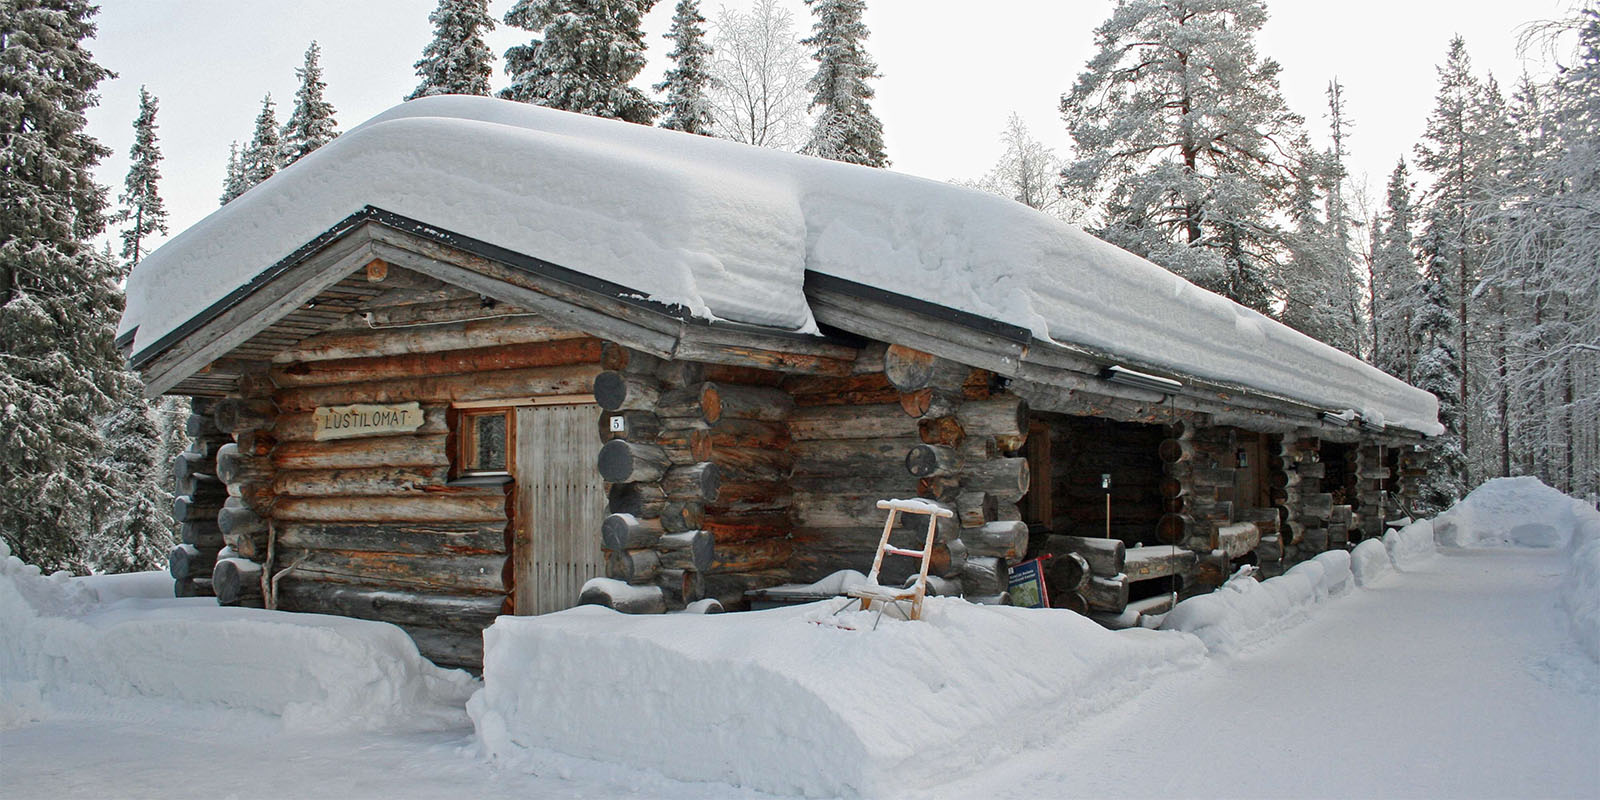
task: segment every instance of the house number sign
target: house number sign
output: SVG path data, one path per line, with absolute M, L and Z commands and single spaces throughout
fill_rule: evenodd
M 315 409 L 313 419 L 313 438 L 318 441 L 415 432 L 420 428 L 424 420 L 424 414 L 418 402 L 382 405 L 371 404 L 319 407 Z

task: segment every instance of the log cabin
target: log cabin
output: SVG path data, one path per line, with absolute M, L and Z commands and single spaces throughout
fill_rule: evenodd
M 542 614 L 593 601 L 632 613 L 667 613 L 710 598 L 735 611 L 754 593 L 872 563 L 884 498 L 925 497 L 948 505 L 931 557 L 938 588 L 981 602 L 1005 602 L 1011 565 L 1044 556 L 1051 604 L 1119 625 L 1217 585 L 1244 563 L 1268 573 L 1381 532 L 1415 476 L 1412 454 L 1440 430 L 1434 397 L 1062 223 L 1004 199 L 918 178 L 482 97 L 413 100 L 376 117 L 259 185 L 153 252 L 132 273 L 119 341 L 151 394 L 192 398 L 191 449 L 173 464 L 182 541 L 169 561 L 177 595 L 214 595 L 219 603 L 370 618 L 402 626 L 435 663 L 472 668 L 481 663 L 481 631 L 500 614 Z M 916 565 L 890 557 L 884 579 L 902 580 Z

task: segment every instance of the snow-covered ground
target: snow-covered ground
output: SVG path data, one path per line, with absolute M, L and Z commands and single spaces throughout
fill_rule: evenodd
M 600 646 L 582 634 L 586 621 L 612 628 L 616 659 L 649 658 L 661 671 L 588 659 L 589 687 L 609 684 L 638 709 L 627 732 L 604 713 L 566 744 L 517 729 L 553 709 L 533 701 L 538 681 L 479 694 L 476 731 L 450 705 L 465 687 L 400 655 L 392 669 L 343 669 L 273 695 L 238 682 L 268 680 L 271 669 L 243 672 L 218 656 L 216 630 L 207 651 L 151 646 L 188 677 L 204 665 L 215 678 L 202 693 L 103 677 L 119 672 L 50 661 L 60 647 L 82 659 L 110 640 L 135 676 L 147 670 L 123 625 L 172 641 L 194 633 L 200 608 L 144 596 L 132 578 L 68 589 L 11 561 L 0 572 L 0 795 L 7 797 L 723 797 L 762 796 L 727 783 L 677 781 L 653 769 L 562 754 L 607 731 L 623 737 L 670 731 L 672 714 L 696 713 L 651 691 L 691 691 L 724 661 L 729 683 L 752 700 L 716 710 L 735 735 L 700 735 L 638 747 L 652 755 L 708 749 L 761 751 L 738 779 L 760 786 L 779 772 L 796 789 L 865 789 L 870 796 L 1600 797 L 1600 666 L 1580 641 L 1596 623 L 1592 590 L 1600 579 L 1600 517 L 1539 486 L 1492 485 L 1476 508 L 1459 508 L 1455 520 L 1489 526 L 1492 506 L 1527 524 L 1555 521 L 1556 537 L 1474 534 L 1474 543 L 1501 546 L 1432 550 L 1433 523 L 1422 522 L 1388 541 L 1389 567 L 1381 570 L 1373 546 L 1258 585 L 1237 585 L 1169 617 L 1168 631 L 1102 632 L 1062 621 L 1059 614 L 935 604 L 931 623 L 885 623 L 874 633 L 816 626 L 814 611 L 721 618 L 738 632 L 719 631 L 716 616 L 661 622 L 645 632 L 592 610 L 504 627 L 490 653 L 533 658 L 529 643 L 561 640 L 583 654 Z M 972 642 L 971 655 L 916 656 L 916 686 L 897 700 L 878 660 L 854 675 L 836 651 L 870 636 L 895 644 L 933 644 L 945 636 Z M 758 717 L 762 681 L 841 724 L 835 741 L 796 731 L 786 750 L 757 735 L 782 727 Z M 273 625 L 307 627 L 310 632 L 276 633 L 288 659 L 309 657 L 290 645 L 332 634 L 297 615 L 228 623 L 257 636 Z M 314 691 L 346 706 L 390 703 L 391 709 L 366 709 L 351 726 L 299 708 L 297 692 Z M 846 745 L 867 744 L 875 758 L 889 753 L 880 737 L 937 744 L 875 771 L 852 759 Z M 359 623 L 341 657 L 383 663 L 387 637 Z M 896 702 L 921 706 L 877 722 L 867 711 Z M 256 701 L 239 709 L 219 700 L 230 686 Z M 1031 645 L 1026 630 L 1032 616 L 1053 641 Z M 998 733 L 992 715 L 1014 718 L 1024 733 Z M 794 764 L 806 756 L 831 777 L 808 777 Z M 1129 679 L 1109 690 L 1103 676 L 1121 667 Z M 721 649 L 699 652 L 682 641 L 719 641 Z M 33 602 L 54 602 L 43 612 L 18 609 L 17 600 Z M 1054 706 L 1028 713 L 1015 708 L 1054 697 Z M 574 715 L 583 705 L 569 697 L 554 708 Z M 980 616 L 990 610 L 995 631 L 983 631 Z M 1141 658 L 1171 656 L 1166 669 Z M 763 651 L 785 663 L 761 663 Z

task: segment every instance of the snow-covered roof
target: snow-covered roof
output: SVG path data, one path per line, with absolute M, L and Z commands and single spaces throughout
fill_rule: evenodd
M 947 183 L 485 97 L 444 96 L 418 99 L 390 109 L 319 149 L 185 231 L 145 258 L 131 275 L 121 333 L 137 330 L 132 349 L 138 353 L 356 211 L 369 205 L 627 287 L 658 301 L 685 306 L 692 315 L 805 332 L 817 329 L 802 286 L 808 269 L 1023 327 L 1034 336 L 1217 382 L 1246 386 L 1331 410 L 1356 409 L 1410 430 L 1438 435 L 1437 399 L 1360 361 L 1180 278 L 1158 266 L 1015 202 Z

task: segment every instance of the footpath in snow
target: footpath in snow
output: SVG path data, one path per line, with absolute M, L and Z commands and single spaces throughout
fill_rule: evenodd
M 1177 607 L 1163 631 L 1107 632 L 1068 613 L 975 607 L 950 599 L 931 605 L 927 624 L 884 619 L 877 631 L 844 630 L 817 607 L 739 615 L 630 618 L 597 609 L 500 622 L 490 631 L 487 679 L 469 705 L 475 728 L 461 722 L 459 701 L 477 684 L 391 651 L 385 625 L 353 622 L 348 629 L 270 612 L 229 615 L 36 574 L 10 559 L 0 571 L 0 795 L 26 797 L 157 796 L 180 786 L 185 793 L 250 796 L 747 796 L 751 789 L 818 796 L 1201 796 L 1594 797 L 1600 790 L 1600 665 L 1596 659 L 1600 515 L 1530 479 L 1491 482 L 1451 512 L 1345 554 L 1327 555 L 1268 582 L 1243 579 Z M 291 677 L 274 696 L 233 706 L 225 690 L 273 672 Z M 274 625 L 308 629 L 272 632 L 282 652 L 249 648 L 249 659 L 229 659 L 231 637 L 261 637 Z M 175 671 L 210 688 L 175 688 L 144 677 L 155 665 L 175 660 Z M 361 707 L 356 731 L 332 735 L 307 722 Z M 291 765 L 259 775 L 223 764 Z M 355 640 L 319 657 L 307 653 L 346 635 Z M 91 669 L 70 662 L 98 657 L 112 664 Z M 1434 534 L 1454 545 L 1435 553 Z M 139 651 L 140 638 L 168 641 Z M 299 670 L 328 673 L 308 683 Z M 206 646 L 173 646 L 191 636 Z

